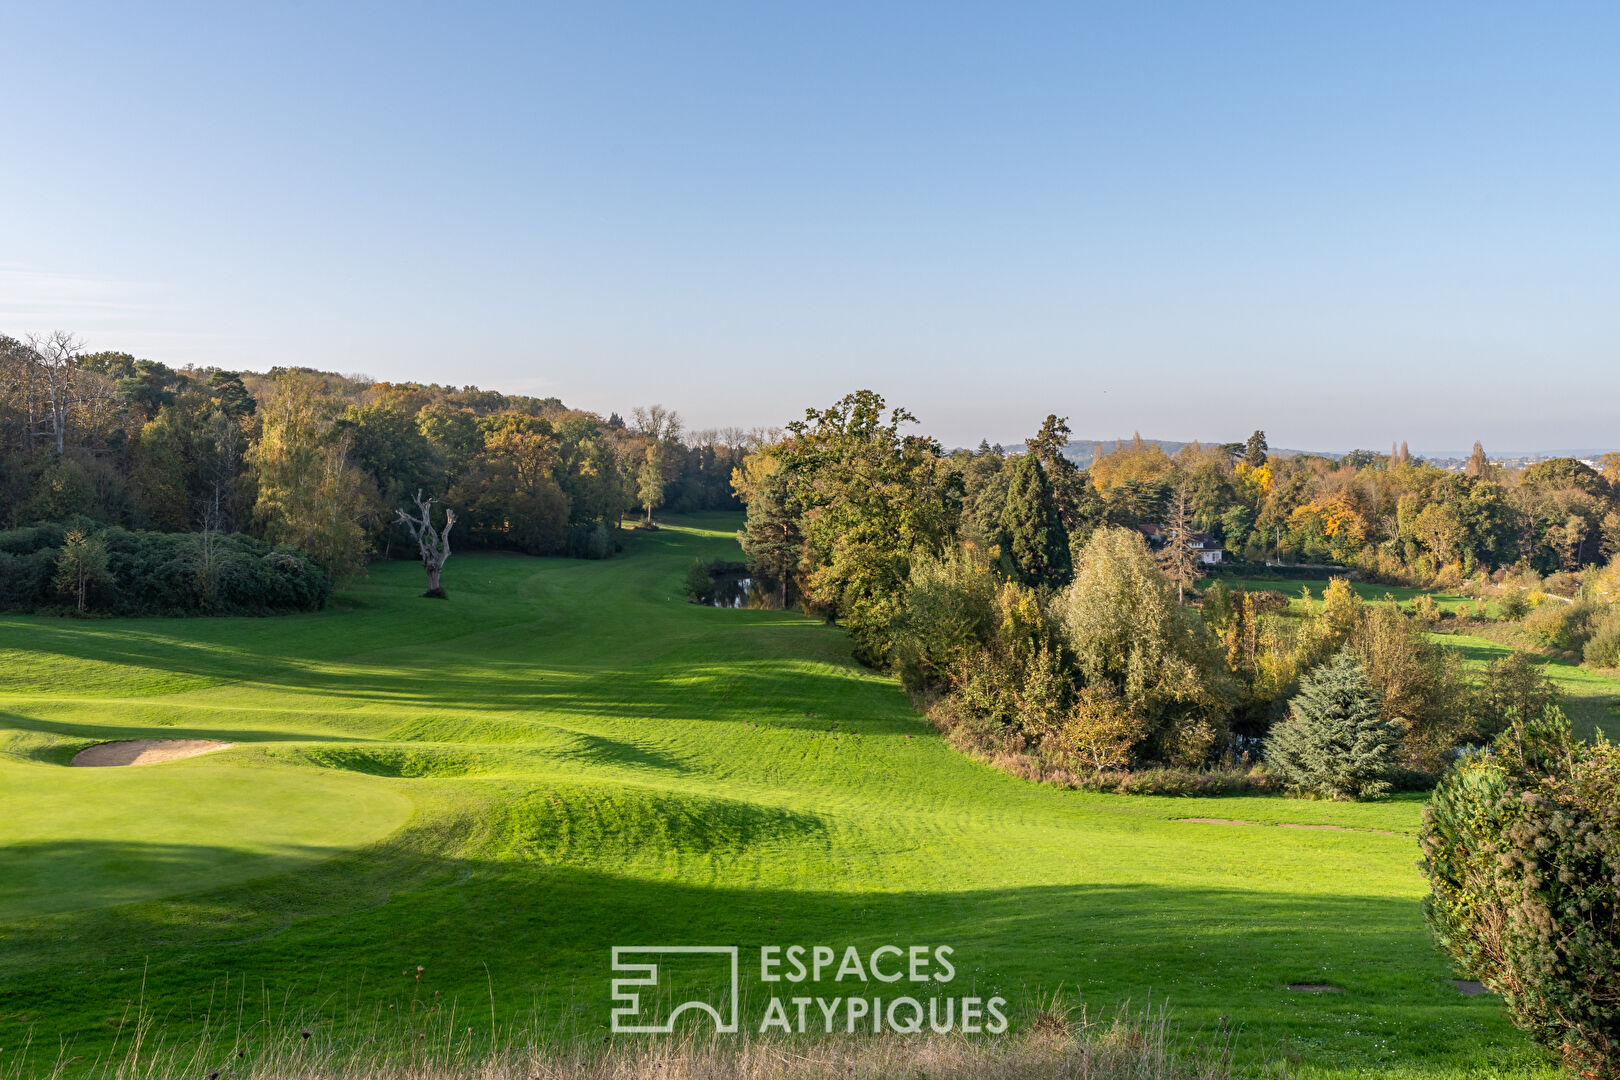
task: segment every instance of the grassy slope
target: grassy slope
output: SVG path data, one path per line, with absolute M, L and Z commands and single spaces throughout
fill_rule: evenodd
M 1574 662 L 1556 657 L 1537 658 L 1563 695 L 1562 706 L 1570 718 L 1578 736 L 1589 739 L 1599 727 L 1611 739 L 1620 733 L 1620 680 L 1610 674 L 1584 667 Z M 1460 650 L 1470 667 L 1481 669 L 1491 661 L 1509 654 L 1513 646 L 1482 637 L 1459 634 L 1435 635 L 1441 643 Z
M 230 988 L 269 1012 L 402 1001 L 412 982 L 394 973 L 423 964 L 425 984 L 487 1013 L 488 985 L 501 1012 L 571 1000 L 586 1025 L 606 1024 L 609 946 L 652 943 L 952 944 L 958 983 L 1011 996 L 1076 986 L 1093 1007 L 1166 1001 L 1192 1030 L 1233 1017 L 1250 1052 L 1291 1053 L 1345 1075 L 1518 1075 L 1538 1060 L 1487 1000 L 1457 995 L 1421 924 L 1415 800 L 1351 807 L 1268 799 L 1197 801 L 1063 793 L 1023 783 L 961 758 L 925 729 L 892 681 L 852 664 L 842 633 L 795 614 L 695 608 L 676 594 L 693 556 L 736 556 L 730 518 L 635 537 L 627 557 L 604 563 L 460 556 L 449 565 L 450 603 L 422 601 L 419 567 L 386 564 L 328 613 L 270 620 L 72 621 L 0 617 L 0 860 L 28 876 L 0 890 L 0 1048 L 70 1034 L 89 1052 L 142 990 L 148 1011 L 174 1024 L 196 1019 Z M 62 764 L 87 741 L 143 736 L 228 738 L 236 748 L 193 760 L 134 770 L 68 771 Z M 1178 822 L 1184 816 L 1338 824 L 1384 832 L 1235 827 Z M 1290 981 L 1333 981 L 1345 995 L 1304 996 L 1282 989 Z

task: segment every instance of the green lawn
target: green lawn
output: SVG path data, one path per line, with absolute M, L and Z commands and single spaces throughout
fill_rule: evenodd
M 458 555 L 446 568 L 450 602 L 422 600 L 419 566 L 384 564 L 324 614 L 273 619 L 93 621 L 0 617 L 0 1053 L 67 1040 L 86 1058 L 103 1047 L 133 1001 L 170 1030 L 185 1030 L 229 998 L 272 1018 L 379 1008 L 408 999 L 418 963 L 425 987 L 462 1001 L 470 1019 L 571 1005 L 578 1023 L 606 1027 L 610 946 L 648 944 L 953 945 L 958 992 L 1001 992 L 1015 1002 L 1064 986 L 1095 1009 L 1168 1003 L 1188 1036 L 1233 1019 L 1246 1061 L 1291 1054 L 1326 1076 L 1544 1076 L 1539 1057 L 1486 999 L 1460 996 L 1422 926 L 1414 798 L 1354 806 L 1256 798 L 1189 800 L 1069 793 L 1033 786 L 964 759 L 927 730 L 892 680 L 853 664 L 842 632 L 793 613 L 696 608 L 678 594 L 693 557 L 737 557 L 732 517 L 634 535 L 625 557 L 601 563 Z M 66 760 L 94 740 L 153 736 L 228 739 L 235 748 L 187 761 L 123 770 L 68 770 Z M 1344 994 L 1291 994 L 1288 982 L 1333 982 Z M 1259 828 L 1177 821 L 1189 816 L 1268 822 Z M 1342 825 L 1343 830 L 1270 827 L 1282 823 Z
M 1560 658 L 1537 658 L 1563 696 L 1562 707 L 1569 716 L 1577 735 L 1589 739 L 1599 727 L 1611 740 L 1620 734 L 1620 679 Z M 1511 652 L 1512 646 L 1484 638 L 1459 634 L 1434 635 L 1442 644 L 1459 649 L 1470 667 L 1483 668 L 1487 663 Z

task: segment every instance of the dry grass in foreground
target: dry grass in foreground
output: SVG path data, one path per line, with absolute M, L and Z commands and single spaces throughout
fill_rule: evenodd
M 492 1047 L 490 1036 L 440 1023 L 418 1030 L 407 1024 L 376 1024 L 369 1032 L 270 1027 L 266 1023 L 167 1045 L 149 1030 L 138 1031 L 119 1053 L 95 1062 L 64 1057 L 40 1071 L 15 1058 L 0 1073 L 4 1080 L 67 1080 L 70 1076 L 98 1080 L 822 1080 L 1174 1080 L 1224 1080 L 1232 1076 L 1230 1041 L 1196 1054 L 1175 1049 L 1162 1011 L 1088 1023 L 1083 1010 L 1048 1007 L 1035 1011 L 1024 1030 L 998 1037 L 948 1035 L 793 1037 L 712 1034 L 624 1038 L 545 1038 L 512 1031 Z

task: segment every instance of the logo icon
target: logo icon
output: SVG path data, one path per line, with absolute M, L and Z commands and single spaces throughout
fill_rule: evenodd
M 611 1031 L 616 1034 L 672 1034 L 677 1017 L 688 1010 L 706 1013 L 713 1019 L 718 1033 L 736 1033 L 738 1029 L 738 946 L 613 946 L 612 951 L 612 971 L 633 976 L 611 980 L 612 998 Z M 674 980 L 692 976 L 690 968 L 705 965 L 676 961 L 659 961 L 659 957 L 691 957 L 695 955 L 723 958 L 723 964 L 715 969 L 729 971 L 729 995 L 722 1008 L 700 998 L 685 1000 L 675 1006 L 661 1022 L 644 1022 L 642 995 L 644 988 L 653 988 L 653 999 L 649 1004 L 655 1016 L 661 987 L 675 995 Z M 662 969 L 673 969 L 672 978 L 666 981 Z

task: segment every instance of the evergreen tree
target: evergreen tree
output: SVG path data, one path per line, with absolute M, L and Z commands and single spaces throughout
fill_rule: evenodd
M 1246 442 L 1243 458 L 1244 463 L 1253 468 L 1257 468 L 1265 464 L 1269 447 L 1263 430 L 1255 430 Z
M 1290 716 L 1276 727 L 1266 743 L 1266 764 L 1294 791 L 1338 799 L 1363 799 L 1381 796 L 1391 788 L 1387 779 L 1399 739 L 1401 721 L 1382 718 L 1379 699 L 1357 658 L 1347 647 L 1304 679 L 1290 705 Z
M 1003 552 L 1014 574 L 1026 585 L 1060 587 L 1070 579 L 1072 572 L 1067 531 L 1063 524 L 1049 479 L 1036 454 L 1032 452 L 1020 456 L 1013 462 L 1007 497 L 1001 518 Z

